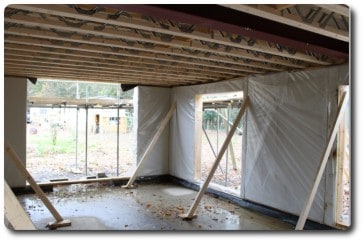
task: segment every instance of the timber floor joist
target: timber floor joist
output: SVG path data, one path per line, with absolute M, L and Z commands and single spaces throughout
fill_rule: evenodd
M 285 71 L 299 70 L 344 63 L 348 59 L 322 53 L 302 50 L 277 43 L 219 29 L 213 29 L 204 25 L 179 22 L 172 19 L 163 19 L 150 15 L 122 10 L 123 6 L 116 8 L 112 5 L 66 5 L 23 4 L 19 5 L 10 5 L 5 9 L 4 20 L 4 65 L 5 75 L 42 78 L 77 80 L 160 86 L 175 86 L 201 84 L 221 81 L 241 77 Z M 343 6 L 287 5 L 227 5 L 223 7 L 244 11 L 253 9 L 253 15 L 269 10 L 269 16 L 276 15 L 271 21 L 281 21 L 277 16 L 282 13 L 290 19 L 288 25 L 294 23 L 296 28 L 302 28 L 298 23 L 310 26 L 310 31 L 320 28 L 324 34 L 329 31 L 334 34 L 328 36 L 346 41 L 349 34 L 349 14 Z

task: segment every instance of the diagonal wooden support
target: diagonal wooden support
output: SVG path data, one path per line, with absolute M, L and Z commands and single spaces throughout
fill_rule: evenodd
M 36 228 L 26 213 L 13 192 L 6 181 L 4 181 L 4 211 L 5 219 L 7 219 L 10 225 L 11 226 L 7 227 L 15 230 L 36 230 Z
M 48 209 L 56 220 L 55 222 L 51 223 L 48 224 L 47 227 L 54 229 L 58 227 L 70 226 L 71 222 L 68 220 L 64 220 L 62 217 L 54 207 L 46 196 L 42 189 L 40 188 L 31 175 L 26 169 L 24 165 L 17 154 L 10 145 L 6 141 L 5 146 L 5 150 L 19 171 L 25 178 L 29 183 L 32 188 Z
M 196 217 L 194 214 L 201 200 L 201 199 L 205 192 L 223 156 L 233 136 L 235 131 L 249 104 L 249 100 L 248 96 L 247 96 L 237 116 L 235 121 L 232 126 L 230 131 L 227 136 L 224 142 L 218 155 L 215 160 L 211 170 L 207 177 L 191 207 L 187 214 L 182 214 L 178 216 L 184 219 L 192 219 Z
M 346 92 L 343 97 L 342 101 L 340 103 L 338 110 L 337 116 L 336 116 L 333 128 L 329 136 L 328 142 L 326 146 L 325 150 L 320 162 L 320 165 L 315 178 L 312 189 L 306 201 L 303 209 L 300 215 L 299 219 L 295 228 L 295 230 L 303 230 L 305 223 L 309 213 L 321 179 L 327 163 L 328 158 L 336 136 L 339 127 L 340 121 L 341 121 L 346 107 L 348 102 L 349 98 L 348 92 Z
M 138 173 L 144 162 L 153 148 L 156 143 L 161 135 L 166 126 L 171 118 L 173 114 L 176 109 L 176 103 L 174 102 L 164 119 L 162 121 L 159 128 L 158 129 L 150 143 L 140 160 L 138 165 L 132 176 L 130 178 L 128 182 L 125 186 L 121 186 L 124 188 L 133 188 L 132 184 L 136 178 Z

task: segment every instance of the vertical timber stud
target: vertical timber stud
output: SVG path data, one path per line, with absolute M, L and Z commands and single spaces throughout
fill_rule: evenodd
M 303 230 L 305 223 L 309 213 L 321 179 L 327 163 L 328 158 L 336 136 L 338 131 L 339 125 L 344 113 L 344 111 L 349 99 L 349 92 L 345 92 L 345 93 L 341 102 L 338 109 L 337 115 L 335 119 L 333 129 L 330 134 L 324 153 L 321 159 L 319 168 L 316 175 L 311 191 L 306 201 L 303 209 L 298 220 L 295 230 Z
M 194 131 L 195 129 L 194 146 L 194 175 L 195 179 L 200 180 L 201 180 L 201 157 L 202 147 L 201 149 L 202 144 L 202 140 L 203 120 L 203 104 L 202 95 L 196 95 L 195 100 L 195 126 Z
M 50 229 L 54 229 L 58 227 L 70 226 L 71 222 L 68 220 L 64 220 L 62 217 L 54 207 L 46 196 L 42 189 L 40 188 L 31 175 L 26 169 L 19 157 L 10 145 L 6 141 L 5 146 L 5 150 L 8 154 L 17 168 L 18 170 L 29 183 L 32 188 L 47 208 L 51 213 L 56 220 L 56 221 L 47 225 Z
M 242 117 L 247 109 L 249 105 L 249 98 L 247 95 L 246 98 L 239 112 L 233 125 L 224 142 L 218 155 L 215 160 L 211 170 L 207 177 L 191 207 L 187 214 L 182 214 L 178 216 L 182 218 L 183 219 L 192 219 L 197 216 L 193 214 L 196 210 L 201 200 L 201 199 L 205 192 L 223 156 L 227 148 Z
M 132 176 L 130 178 L 128 182 L 125 186 L 121 186 L 124 188 L 133 188 L 133 186 L 132 184 L 136 178 L 139 171 L 141 167 L 151 151 L 158 140 L 162 133 L 172 116 L 176 108 L 176 103 L 174 102 L 171 107 L 164 119 L 162 121 L 157 131 L 154 136 L 143 155 L 140 160 L 138 165 Z
M 336 226 L 339 227 L 346 226 L 350 226 L 344 223 L 340 217 L 343 213 L 343 200 L 344 188 L 343 179 L 344 175 L 349 175 L 349 172 L 345 173 L 344 165 L 346 160 L 349 160 L 349 157 L 347 157 L 347 152 L 346 148 L 349 143 L 349 139 L 350 135 L 348 133 L 346 129 L 346 122 L 347 124 L 346 115 L 346 111 L 341 121 L 338 132 L 337 141 L 337 149 L 336 180 L 336 205 L 335 218 Z M 339 86 L 338 99 L 338 103 L 340 103 L 342 99 L 345 92 L 349 90 L 349 86 L 345 85 L 343 86 Z M 350 176 L 345 176 L 348 178 Z

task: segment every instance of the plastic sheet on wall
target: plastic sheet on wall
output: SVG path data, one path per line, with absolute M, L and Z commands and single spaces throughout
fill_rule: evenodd
M 137 162 L 139 161 L 150 143 L 160 124 L 166 115 L 170 108 L 170 94 L 171 90 L 170 88 L 148 87 L 137 87 L 135 95 L 137 100 L 134 100 L 135 105 L 134 110 L 135 122 L 137 146 L 136 145 Z M 143 165 L 139 174 L 140 176 L 153 175 L 160 175 L 168 173 L 169 153 L 169 124 L 163 132 L 153 149 L 149 154 L 148 158 L 145 160 Z
M 349 77 L 349 71 L 348 64 L 321 69 L 289 73 L 285 72 L 261 76 L 253 76 L 229 82 L 187 87 L 181 87 L 173 88 L 172 99 L 176 100 L 178 112 L 176 117 L 172 119 L 171 133 L 170 174 L 190 181 L 194 181 L 194 162 L 195 96 L 199 94 L 216 93 L 232 91 L 241 91 L 247 83 L 251 103 L 246 116 L 245 136 L 247 136 L 244 151 L 241 197 L 261 204 L 294 214 L 299 215 L 312 186 L 328 136 L 329 128 L 335 116 L 337 107 L 336 90 L 339 84 L 346 82 Z M 334 170 L 334 161 L 332 157 L 321 182 L 308 219 L 310 219 L 330 225 L 334 224 L 334 191 L 335 187 Z
M 281 73 L 267 76 L 255 77 L 250 77 L 248 83 L 248 91 L 251 103 L 247 116 L 247 153 L 245 162 L 246 166 L 243 184 L 245 193 L 244 198 L 284 211 L 299 215 L 303 208 L 307 197 L 311 189 L 327 140 L 329 132 L 328 125 L 335 115 L 328 116 L 329 111 L 336 110 L 336 105 L 331 104 L 337 102 L 337 98 L 332 90 L 336 90 L 339 84 L 347 80 L 348 68 L 345 66 L 309 71 L 290 73 Z M 324 222 L 326 201 L 325 194 L 327 189 L 326 172 L 320 184 L 308 218 L 320 222 Z M 331 180 L 329 187 L 334 187 Z

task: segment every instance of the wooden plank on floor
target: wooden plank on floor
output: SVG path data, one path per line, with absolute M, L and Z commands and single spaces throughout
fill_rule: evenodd
M 16 230 L 36 230 L 36 228 L 26 213 L 18 200 L 6 181 L 4 181 L 4 214 L 5 218 L 9 223 L 10 224 L 9 228 Z
M 69 220 L 64 220 L 52 204 L 43 191 L 35 181 L 31 175 L 27 170 L 17 154 L 11 146 L 6 141 L 5 144 L 5 150 L 8 155 L 11 159 L 18 170 L 22 175 L 29 183 L 37 195 L 51 213 L 56 220 L 55 222 L 47 224 L 49 228 L 53 229 L 58 227 L 69 226 L 72 224 Z

